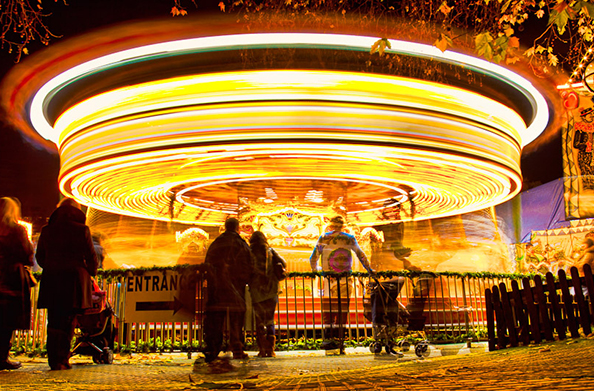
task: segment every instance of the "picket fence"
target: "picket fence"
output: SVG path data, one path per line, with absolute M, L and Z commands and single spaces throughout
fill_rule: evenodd
M 594 320 L 594 304 L 591 298 L 594 296 L 594 284 L 592 270 L 589 265 L 584 265 L 584 276 L 579 276 L 578 269 L 572 266 L 569 279 L 564 270 L 559 270 L 557 280 L 551 272 L 546 273 L 544 280 L 537 274 L 531 282 L 527 277 L 522 279 L 522 290 L 517 282 L 513 279 L 509 285 L 501 283 L 485 290 L 485 296 L 489 350 L 503 349 L 509 346 L 513 347 L 546 341 L 563 340 L 568 337 L 577 338 L 591 334 Z

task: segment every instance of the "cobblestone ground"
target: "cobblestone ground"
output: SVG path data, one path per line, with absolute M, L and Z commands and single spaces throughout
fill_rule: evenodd
M 73 369 L 65 371 L 50 371 L 45 359 L 20 357 L 24 367 L 16 371 L 0 371 L 0 390 L 140 390 L 196 390 L 219 389 L 298 390 L 496 390 L 594 390 L 594 339 L 577 339 L 486 353 L 483 346 L 465 350 L 462 345 L 436 346 L 428 358 L 418 358 L 410 351 L 402 358 L 385 355 L 374 356 L 362 350 L 342 356 L 325 356 L 323 352 L 302 352 L 280 353 L 277 359 L 251 358 L 247 360 L 232 360 L 233 370 L 222 374 L 212 374 L 208 366 L 180 354 L 154 355 L 135 355 L 131 357 L 117 357 L 112 365 L 95 365 L 89 357 L 73 358 Z

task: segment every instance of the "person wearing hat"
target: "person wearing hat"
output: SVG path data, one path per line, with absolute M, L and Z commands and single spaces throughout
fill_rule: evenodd
M 365 254 L 360 247 L 354 236 L 342 231 L 345 224 L 343 216 L 336 216 L 330 219 L 329 231 L 320 236 L 310 258 L 310 263 L 312 271 L 343 273 L 352 271 L 352 253 L 354 252 L 362 265 L 370 274 L 375 275 Z M 354 288 L 352 277 L 330 277 L 324 279 L 324 287 L 322 293 L 322 318 L 324 326 L 324 341 L 322 345 L 322 349 L 339 349 L 343 353 L 344 326 L 348 313 L 350 296 Z M 321 265 L 317 264 L 321 257 Z
M 594 131 L 594 108 L 590 107 L 586 108 L 581 108 L 580 113 L 581 121 L 575 123 L 575 131 L 573 141 L 573 148 L 578 150 L 577 153 L 577 161 L 580 172 L 583 188 L 587 190 L 594 190 L 594 170 L 592 167 L 592 135 Z

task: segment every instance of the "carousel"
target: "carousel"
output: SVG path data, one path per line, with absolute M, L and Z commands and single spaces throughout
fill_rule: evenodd
M 291 270 L 307 270 L 310 251 L 332 215 L 342 214 L 368 253 L 390 241 L 405 247 L 402 236 L 386 237 L 391 231 L 376 228 L 441 219 L 487 210 L 516 196 L 521 190 L 520 156 L 523 147 L 538 137 L 549 124 L 550 103 L 536 82 L 520 72 L 465 54 L 424 44 L 345 31 L 325 32 L 246 31 L 236 23 L 203 23 L 200 27 L 161 22 L 111 28 L 56 44 L 18 65 L 4 83 L 3 103 L 22 132 L 44 144 L 56 144 L 61 160 L 59 191 L 87 206 L 90 225 L 109 234 L 115 266 L 129 265 L 130 260 L 118 259 L 119 243 L 136 243 L 122 237 L 124 231 L 147 247 L 140 236 L 151 233 L 151 249 L 171 241 L 178 255 L 191 245 L 202 254 L 228 216 L 239 217 L 244 234 L 260 229 L 288 257 Z M 165 254 L 133 258 L 158 265 L 173 261 Z M 370 53 L 370 49 L 383 40 L 385 53 Z M 394 68 L 387 59 L 402 61 L 408 65 Z

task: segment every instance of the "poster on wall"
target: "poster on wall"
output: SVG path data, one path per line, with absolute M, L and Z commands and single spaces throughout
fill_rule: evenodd
M 567 110 L 567 124 L 562 130 L 563 161 L 566 217 L 568 220 L 588 218 L 594 217 L 594 161 L 593 157 L 594 109 L 590 94 L 584 92 L 579 94 L 575 91 L 563 91 L 561 94 L 564 100 L 564 105 Z
M 517 271 L 523 273 L 539 273 L 543 274 L 549 272 L 555 274 L 560 270 L 569 270 L 569 268 L 579 263 L 580 257 L 584 255 L 585 247 L 584 243 L 586 238 L 594 239 L 594 219 L 573 220 L 570 227 L 559 228 L 555 229 L 532 231 L 531 235 L 530 242 L 518 244 L 516 250 Z

